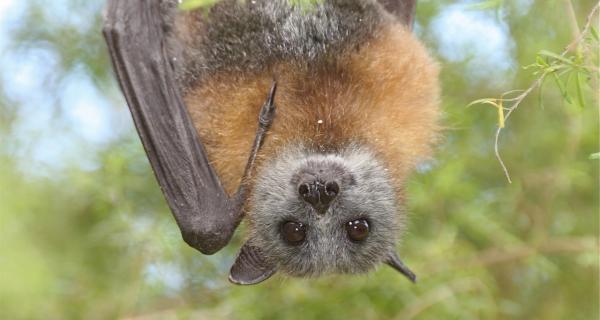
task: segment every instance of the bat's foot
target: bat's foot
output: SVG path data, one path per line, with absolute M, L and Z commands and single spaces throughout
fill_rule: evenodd
M 261 109 L 259 116 L 259 123 L 260 127 L 264 129 L 268 128 L 272 124 L 274 116 L 275 111 L 274 98 L 276 93 L 277 87 L 277 82 L 273 81 L 268 97 Z M 263 133 L 258 133 L 264 135 L 264 131 Z M 262 136 L 261 139 L 262 141 Z

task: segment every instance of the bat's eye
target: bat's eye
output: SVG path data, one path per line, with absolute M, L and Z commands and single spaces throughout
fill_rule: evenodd
M 362 241 L 368 236 L 369 232 L 369 226 L 368 222 L 364 219 L 359 219 L 348 222 L 345 227 L 349 238 L 353 241 Z
M 306 236 L 306 228 L 304 224 L 298 222 L 288 221 L 283 224 L 281 228 L 281 232 L 283 237 L 286 242 L 292 245 L 297 245 L 301 244 L 304 240 Z

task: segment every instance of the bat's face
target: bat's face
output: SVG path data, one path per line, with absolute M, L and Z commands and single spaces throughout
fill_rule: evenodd
M 290 275 L 306 277 L 334 273 L 361 273 L 369 271 L 382 262 L 396 264 L 395 246 L 401 227 L 401 214 L 396 198 L 396 193 L 384 167 L 371 152 L 357 147 L 350 147 L 337 154 L 319 154 L 306 152 L 299 149 L 286 152 L 277 159 L 266 164 L 258 174 L 252 198 L 252 205 L 248 217 L 252 226 L 250 238 L 232 269 L 232 281 L 240 283 L 258 283 L 278 270 Z M 246 269 L 260 269 L 251 272 Z

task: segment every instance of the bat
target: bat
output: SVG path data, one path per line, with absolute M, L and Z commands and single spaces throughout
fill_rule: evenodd
M 243 217 L 248 221 L 249 235 L 230 271 L 229 280 L 236 284 L 257 284 L 278 272 L 297 277 L 313 277 L 334 273 L 351 274 L 368 272 L 384 262 L 415 282 L 416 276 L 400 259 L 395 249 L 404 224 L 404 182 L 418 161 L 428 157 L 438 136 L 439 100 L 438 66 L 411 31 L 415 12 L 416 0 L 323 0 L 307 8 L 285 0 L 221 1 L 207 11 L 180 12 L 172 0 L 108 0 L 103 30 L 115 71 L 151 165 L 186 243 L 205 254 L 212 254 L 226 246 Z

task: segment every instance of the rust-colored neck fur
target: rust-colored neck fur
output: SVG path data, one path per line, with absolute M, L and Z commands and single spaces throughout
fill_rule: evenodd
M 348 52 L 334 61 L 313 66 L 301 66 L 297 63 L 280 63 L 270 70 L 257 74 L 219 74 L 206 79 L 186 95 L 185 100 L 196 128 L 205 146 L 212 164 L 215 168 L 227 192 L 233 193 L 239 184 L 250 150 L 258 123 L 258 113 L 267 95 L 274 76 L 278 82 L 278 91 L 275 100 L 277 109 L 275 119 L 259 156 L 257 166 L 261 165 L 261 159 L 271 158 L 285 146 L 300 143 L 317 151 L 332 152 L 337 148 L 355 142 L 370 146 L 387 166 L 398 187 L 418 161 L 428 156 L 438 129 L 437 121 L 439 117 L 438 103 L 439 93 L 437 64 L 431 59 L 422 45 L 401 24 L 391 24 L 379 32 L 375 38 L 355 51 Z

